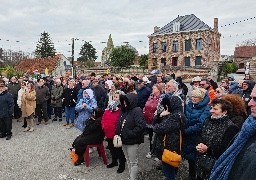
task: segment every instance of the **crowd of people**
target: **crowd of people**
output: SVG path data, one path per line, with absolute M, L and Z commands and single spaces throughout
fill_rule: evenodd
M 13 77 L 9 80 L 4 77 L 0 79 L 0 138 L 12 139 L 12 120 L 23 121 L 24 132 L 32 132 L 36 130 L 35 125 L 47 124 L 51 121 L 62 121 L 64 111 L 65 121 L 62 125 L 69 129 L 75 127 L 81 131 L 81 135 L 76 137 L 72 145 L 79 159 L 73 165 L 78 166 L 84 162 L 84 154 L 87 145 L 102 143 L 105 139 L 113 161 L 106 168 L 118 166 L 117 173 L 123 173 L 127 164 L 130 180 L 136 180 L 139 172 L 138 163 L 139 146 L 147 136 L 150 144 L 146 158 L 159 160 L 158 168 L 162 170 L 167 180 L 175 179 L 178 168 L 172 166 L 165 162 L 161 162 L 164 148 L 175 151 L 188 161 L 189 167 L 189 179 L 254 179 L 256 175 L 253 170 L 256 168 L 255 153 L 256 127 L 256 91 L 255 82 L 247 75 L 244 80 L 237 81 L 231 76 L 221 80 L 220 86 L 210 77 L 194 77 L 189 87 L 183 82 L 181 77 L 175 78 L 175 74 L 167 75 L 160 74 L 146 75 L 142 74 L 136 75 L 132 74 L 123 76 L 106 74 L 98 75 L 92 73 L 88 75 L 82 75 L 75 79 L 58 76 L 34 79 L 26 74 L 20 79 Z M 114 147 L 113 140 L 115 135 L 121 135 L 122 147 Z M 182 142 L 182 148 L 179 147 Z

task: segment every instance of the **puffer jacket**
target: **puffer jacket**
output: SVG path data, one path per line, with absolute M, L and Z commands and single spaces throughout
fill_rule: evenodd
M 168 110 L 170 114 L 161 118 L 160 117 L 155 121 L 156 123 L 153 127 L 153 131 L 156 133 L 154 145 L 155 145 L 154 150 L 154 155 L 159 159 L 163 158 L 162 157 L 163 149 L 166 148 L 170 150 L 175 151 L 179 154 L 181 154 L 180 149 L 180 130 L 183 133 L 185 127 L 186 119 L 182 111 L 182 103 L 181 99 L 177 96 L 173 96 L 169 98 L 167 97 L 166 96 L 163 100 L 163 105 L 165 108 L 166 104 L 165 102 L 169 103 L 168 104 Z M 165 142 L 166 146 L 164 148 L 164 144 L 163 141 L 165 136 L 166 136 L 166 138 Z
M 121 109 L 122 110 L 121 115 L 117 123 L 116 130 L 115 134 L 121 134 L 122 143 L 126 145 L 129 145 L 140 144 L 144 142 L 144 138 L 143 134 L 146 127 L 146 124 L 143 113 L 141 108 L 137 106 L 138 99 L 137 94 L 131 93 L 126 94 L 128 95 L 120 95 Z M 125 120 L 126 120 L 124 124 L 123 128 L 121 128 L 124 121 Z M 124 105 L 124 101 L 125 102 L 127 106 Z
M 210 108 L 208 104 L 210 100 L 207 94 L 206 95 L 203 100 L 198 103 L 199 104 L 193 104 L 191 100 L 187 105 L 185 111 L 185 115 L 187 119 L 187 122 L 185 130 L 184 139 L 183 157 L 188 160 L 195 160 L 197 153 L 196 146 L 199 142 L 199 139 L 202 128 L 202 126 L 206 119 L 211 115 L 210 112 Z
M 120 108 L 116 111 L 111 111 L 108 109 L 106 109 L 102 117 L 102 122 L 101 120 L 102 126 L 102 128 L 104 132 L 106 137 L 109 138 L 113 138 L 115 134 L 115 130 L 118 119 L 120 115 L 121 110 Z

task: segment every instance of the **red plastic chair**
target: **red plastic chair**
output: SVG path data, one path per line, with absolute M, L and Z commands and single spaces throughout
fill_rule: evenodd
M 104 164 L 106 165 L 108 164 L 106 155 L 104 147 L 103 142 L 101 144 L 93 145 L 87 145 L 86 150 L 84 154 L 84 159 L 86 167 L 89 167 L 90 162 L 89 153 L 90 155 L 89 151 L 89 148 L 96 147 L 97 147 L 97 150 L 100 157 L 102 157 Z

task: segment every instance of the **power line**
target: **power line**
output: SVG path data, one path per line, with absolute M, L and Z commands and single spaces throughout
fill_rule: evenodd
M 221 27 L 225 27 L 233 25 L 244 22 L 255 19 L 256 17 L 253 17 L 249 18 L 242 20 L 231 23 L 219 26 Z

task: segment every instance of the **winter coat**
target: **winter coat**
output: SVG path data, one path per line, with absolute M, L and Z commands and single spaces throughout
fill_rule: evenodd
M 21 87 L 19 83 L 18 82 L 14 83 L 10 82 L 7 87 L 8 87 L 8 92 L 12 94 L 13 98 L 16 98 L 17 100 L 18 96 L 18 91 L 19 91 Z
M 203 124 L 206 119 L 211 115 L 210 112 L 210 107 L 208 106 L 209 100 L 208 96 L 205 96 L 205 98 L 197 104 L 193 104 L 191 100 L 186 107 L 185 111 L 185 115 L 187 119 L 187 122 L 184 135 L 183 141 L 184 145 L 183 152 L 183 157 L 187 159 L 188 160 L 195 160 L 197 153 L 196 146 L 199 142 L 199 139 Z
M 121 115 L 117 123 L 116 130 L 115 134 L 121 134 L 122 143 L 126 145 L 129 145 L 140 144 L 144 142 L 144 138 L 143 134 L 146 127 L 146 124 L 143 113 L 141 108 L 137 107 L 138 99 L 137 94 L 131 93 L 126 94 L 128 95 L 121 95 L 120 98 L 121 106 L 122 110 Z M 126 120 L 122 129 L 121 131 L 121 128 L 124 121 L 125 120 Z M 127 105 L 125 108 L 124 104 L 124 100 L 125 101 Z
M 82 87 L 78 90 L 77 101 L 78 103 L 80 100 L 81 98 L 82 100 L 83 96 L 83 91 L 87 89 L 90 89 L 88 85 L 86 88 L 82 88 Z
M 253 88 L 250 82 L 249 80 L 248 87 L 246 90 L 243 90 L 242 99 L 244 100 L 247 112 L 247 114 L 251 114 L 250 107 L 249 108 L 248 104 L 251 99 L 251 95 L 250 97 L 252 91 L 252 87 Z
M 138 94 L 138 105 L 136 105 L 142 109 L 144 108 L 147 101 L 151 93 L 151 92 L 150 88 L 149 88 L 145 86 L 143 86 L 140 90 L 139 88 L 137 92 Z
M 143 110 L 144 116 L 147 124 L 152 124 L 153 120 L 153 117 L 158 105 L 160 97 L 160 94 L 159 96 L 155 96 L 151 95 L 148 99 Z
M 21 103 L 22 118 L 23 117 L 27 117 L 33 114 L 34 112 L 35 114 L 36 102 L 36 91 L 33 91 L 29 92 L 24 92 L 22 96 Z
M 54 85 L 53 87 L 52 85 L 51 96 L 51 103 L 52 107 L 62 107 L 62 102 L 63 88 L 60 84 L 60 86 Z
M 69 107 L 75 107 L 77 102 L 77 96 L 78 92 L 76 88 L 65 88 L 63 92 L 63 102 L 64 106 Z
M 102 121 L 101 122 L 102 124 L 102 128 L 106 137 L 112 139 L 114 137 L 115 133 L 115 131 L 118 119 L 120 115 L 121 110 L 120 108 L 116 111 L 111 111 L 108 109 L 106 109 L 102 117 Z
M 21 102 L 22 96 L 25 91 L 22 87 L 18 92 L 18 96 L 17 103 L 19 107 L 20 109 L 21 107 Z
M 13 96 L 6 90 L 4 91 L 0 94 L 0 118 L 11 117 L 12 117 L 12 116 L 14 112 L 14 103 Z
M 76 148 L 77 149 L 83 149 L 86 145 L 101 144 L 104 139 L 104 134 L 101 125 L 101 117 L 99 117 L 94 120 L 90 118 L 86 123 L 86 126 L 82 134 L 77 137 L 74 141 L 72 146 Z
M 171 98 L 166 97 L 163 99 L 165 99 L 163 103 L 164 108 L 167 105 L 168 107 L 169 115 L 162 117 L 158 117 L 153 127 L 153 131 L 156 133 L 155 137 L 155 141 L 154 154 L 158 159 L 162 159 L 162 155 L 163 151 L 164 148 L 174 151 L 175 151 L 179 154 L 181 154 L 180 149 L 180 130 L 183 133 L 185 126 L 186 120 L 184 115 L 182 111 L 182 101 L 179 97 L 175 96 L 169 97 Z M 163 141 L 165 136 L 166 136 L 165 143 L 165 147 Z M 167 102 L 169 105 L 166 104 L 165 101 L 170 101 L 168 102 Z
M 100 108 L 105 109 L 107 105 L 106 100 L 107 102 L 107 93 L 104 88 L 100 85 L 98 85 L 92 89 L 94 93 L 98 108 Z
M 36 89 L 36 104 L 42 104 L 47 102 L 50 97 L 50 92 L 48 87 L 44 85 L 43 86 L 39 87 L 41 86 L 37 86 Z
M 256 145 L 256 134 L 253 135 L 253 136 L 249 138 L 245 145 L 240 152 L 236 158 L 229 175 L 229 179 L 232 180 L 244 180 L 255 179 L 256 175 L 255 166 L 256 168 L 256 160 L 255 162 L 256 156 L 256 151 L 255 153 Z
M 95 99 L 92 94 L 91 98 L 90 96 L 89 96 L 85 98 L 85 96 L 82 100 L 81 98 L 79 102 L 75 107 L 75 109 L 78 113 L 78 116 L 76 122 L 76 126 L 79 130 L 83 131 L 85 127 L 86 122 L 92 114 L 93 110 L 97 108 L 97 104 Z M 83 104 L 85 103 L 86 104 L 85 108 L 83 108 Z M 90 90 L 92 91 L 91 88 Z
M 230 119 L 240 130 L 244 122 L 247 117 L 247 116 L 245 112 L 232 112 L 229 116 Z
M 212 119 L 210 118 L 206 120 L 202 128 L 201 136 L 200 139 L 200 143 L 201 143 L 205 144 L 208 148 L 207 149 L 207 153 L 201 154 L 199 152 L 197 157 L 205 155 L 211 157 L 215 159 L 218 159 L 227 148 L 233 138 L 237 133 L 239 131 L 237 126 L 236 125 L 232 123 L 228 116 L 223 116 L 223 117 L 216 119 Z M 203 172 L 205 178 L 209 177 L 209 176 L 208 172 Z

